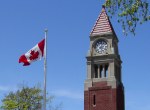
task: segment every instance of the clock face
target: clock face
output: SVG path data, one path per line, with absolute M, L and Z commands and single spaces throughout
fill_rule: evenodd
M 107 42 L 103 40 L 98 40 L 95 45 L 95 51 L 100 54 L 104 54 L 107 50 L 108 46 Z

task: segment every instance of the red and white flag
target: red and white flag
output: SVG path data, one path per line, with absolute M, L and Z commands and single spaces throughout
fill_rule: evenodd
M 20 62 L 24 63 L 23 66 L 27 66 L 31 64 L 33 62 L 39 59 L 44 56 L 44 51 L 45 43 L 45 39 L 44 39 L 36 45 L 26 53 L 19 58 L 19 63 L 22 63 Z

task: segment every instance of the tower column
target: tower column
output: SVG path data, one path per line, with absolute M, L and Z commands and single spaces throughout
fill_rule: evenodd
M 91 62 L 87 62 L 87 79 L 91 79 L 92 77 L 92 75 L 90 71 L 92 71 L 91 66 Z

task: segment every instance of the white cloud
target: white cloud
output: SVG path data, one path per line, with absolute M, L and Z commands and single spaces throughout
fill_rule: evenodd
M 126 109 L 129 110 L 150 110 L 150 103 L 149 105 L 150 100 L 148 96 L 149 96 L 149 92 L 146 92 L 142 90 L 138 90 L 140 91 L 130 91 L 126 92 L 125 97 L 126 104 L 125 102 L 126 106 Z
M 64 97 L 74 99 L 83 101 L 84 97 L 83 98 L 83 94 L 84 93 L 75 91 L 65 90 L 57 90 L 50 93 L 53 94 L 56 96 L 60 97 Z
M 10 86 L 4 86 L 0 85 L 0 91 L 5 92 L 11 91 L 15 91 L 16 89 L 16 87 Z
M 0 91 L 8 91 L 9 89 L 9 88 L 4 86 L 0 86 Z

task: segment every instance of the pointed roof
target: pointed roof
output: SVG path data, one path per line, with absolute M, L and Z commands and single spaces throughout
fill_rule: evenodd
M 90 34 L 90 36 L 101 35 L 103 34 L 114 33 L 114 30 L 112 26 L 108 16 L 104 7 L 103 7 L 101 12 L 92 30 Z

